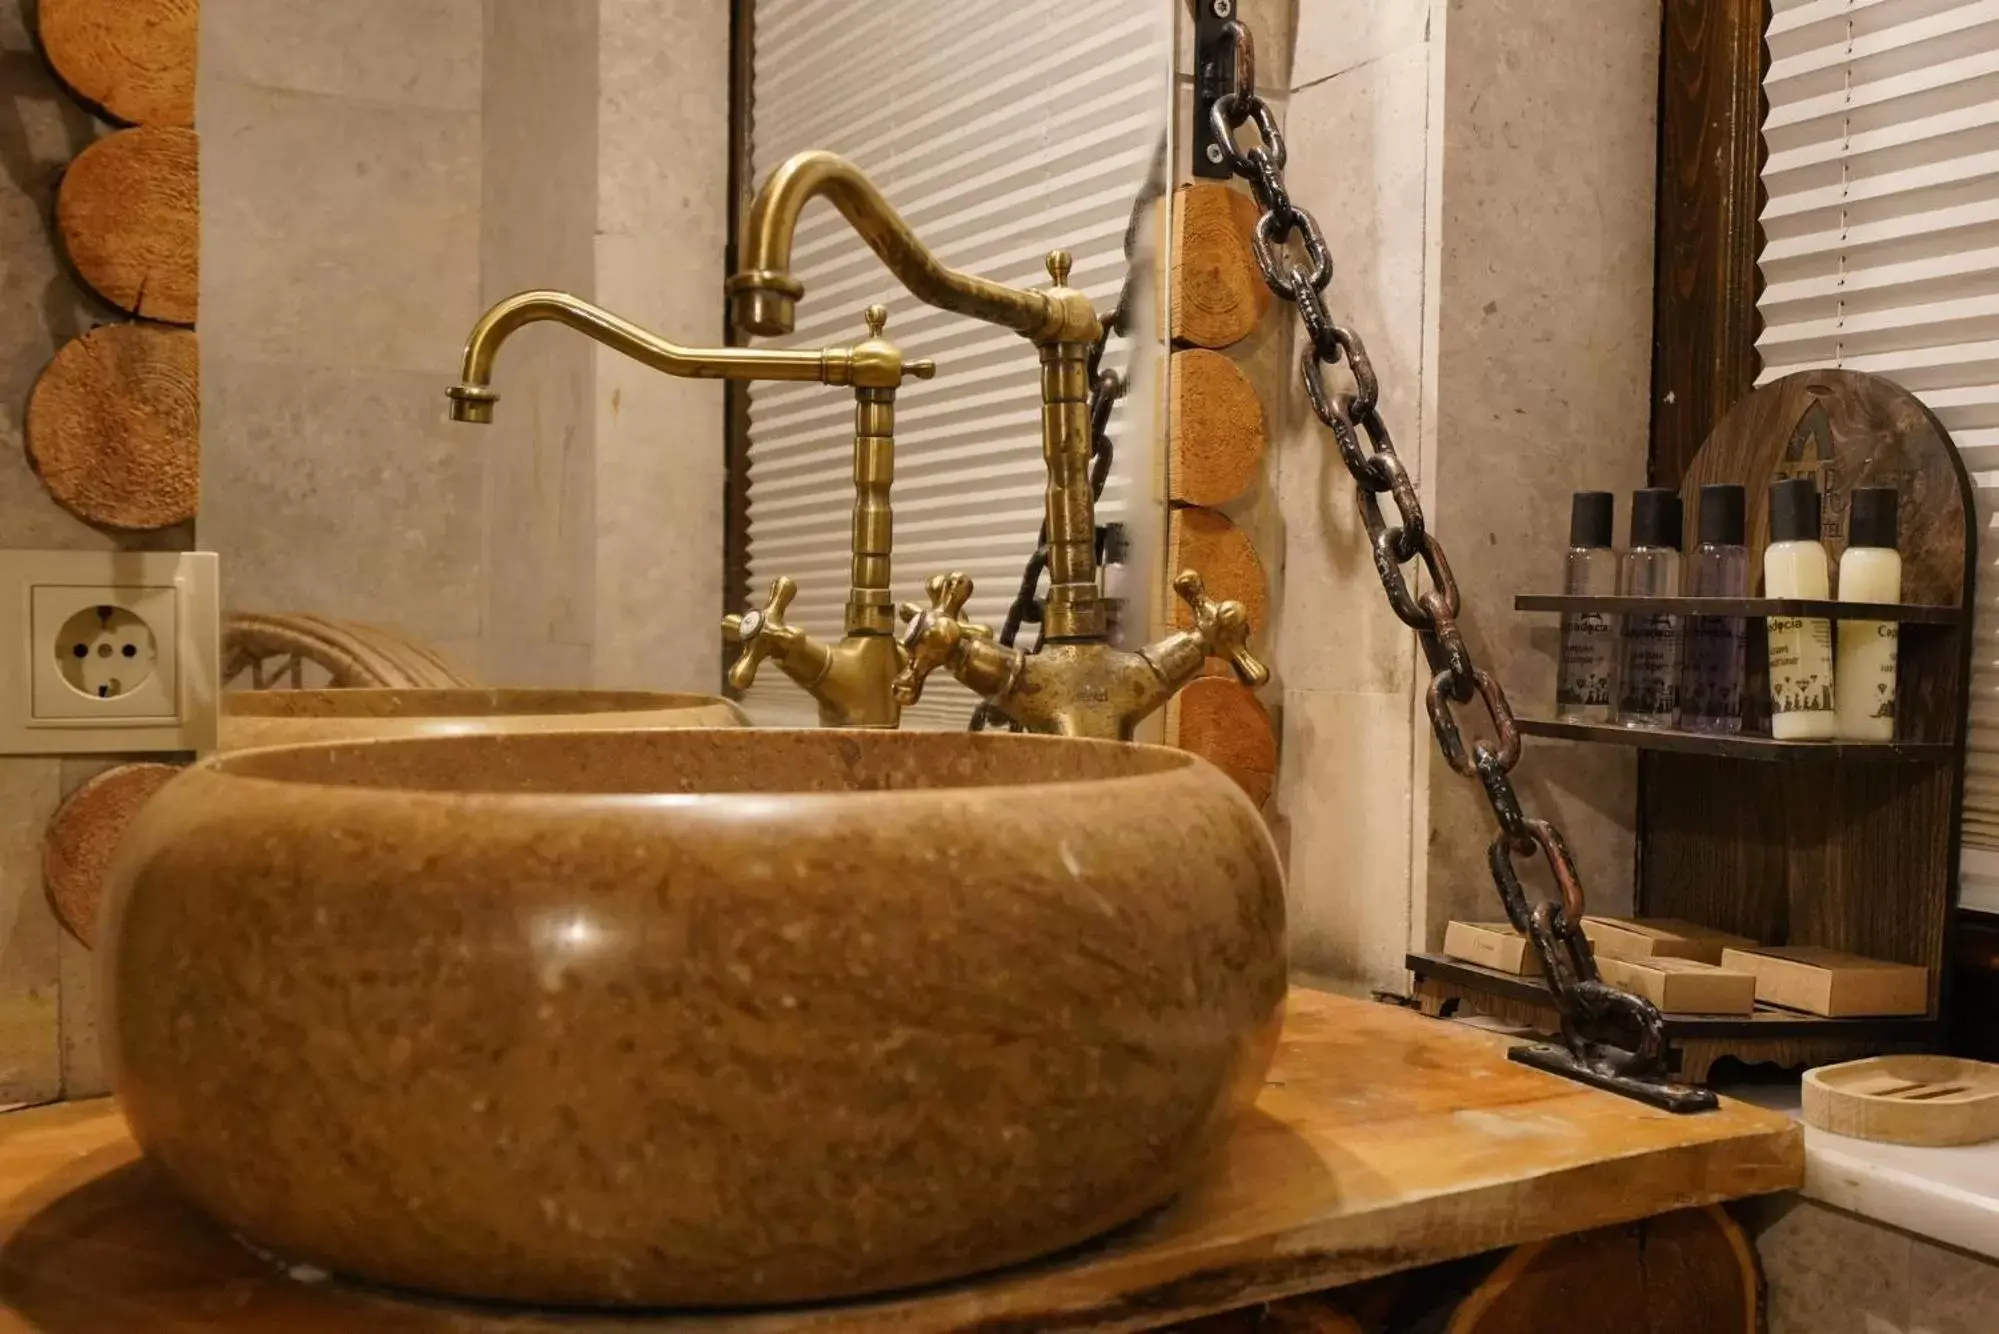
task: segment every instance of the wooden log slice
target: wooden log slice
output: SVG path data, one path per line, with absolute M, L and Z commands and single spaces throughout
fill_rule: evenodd
M 62 180 L 57 201 L 57 226 L 69 258 L 79 277 L 108 302 L 142 317 L 177 324 L 194 324 L 198 305 L 198 234 L 199 226 L 198 137 L 193 130 L 167 127 L 143 127 L 124 130 L 97 141 L 74 160 Z
M 126 124 L 190 127 L 194 124 L 199 0 L 39 0 L 38 23 L 42 49 L 59 78 L 80 99 L 110 119 Z
M 94 948 L 104 890 L 104 876 L 121 837 L 146 801 L 181 770 L 176 766 L 157 763 L 124 764 L 98 774 L 64 800 L 51 819 L 43 838 L 43 872 L 46 891 L 59 920 L 83 945 Z
M 1172 700 L 1166 721 L 1169 743 L 1207 759 L 1238 783 L 1253 802 L 1261 808 L 1273 791 L 1278 761 L 1278 742 L 1271 716 L 1251 690 L 1232 678 L 1206 675 L 1187 684 Z
M 152 530 L 193 519 L 199 504 L 199 351 L 194 331 L 133 323 L 102 326 L 66 344 L 41 374 L 31 392 L 26 421 L 26 442 L 29 459 L 53 499 L 87 522 L 121 529 Z
M 1267 429 L 1262 404 L 1253 384 L 1228 357 L 1203 347 L 1180 350 L 1171 356 L 1168 439 L 1170 501 L 1211 507 L 1230 501 L 1250 488 L 1258 474 L 1267 448 Z
M 1244 604 L 1253 631 L 1262 629 L 1267 615 L 1267 583 L 1265 570 L 1246 533 L 1221 513 L 1198 507 L 1174 508 L 1169 519 L 1169 556 L 1166 571 L 1169 578 L 1188 568 L 1202 575 L 1208 595 L 1216 600 L 1234 599 Z M 1193 611 L 1176 596 L 1173 600 L 1173 624 L 1182 629 L 1193 628 Z
M 1174 196 L 1174 246 L 1172 254 L 1171 335 L 1177 341 L 1209 348 L 1224 347 L 1249 335 L 1263 318 L 1272 298 L 1256 264 L 1249 240 L 1259 216 L 1253 199 L 1222 184 L 1202 182 L 1180 186 Z

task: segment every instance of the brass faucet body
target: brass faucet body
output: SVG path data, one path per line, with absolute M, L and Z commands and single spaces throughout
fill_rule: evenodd
M 890 496 L 894 472 L 894 400 L 904 377 L 929 378 L 935 368 L 929 361 L 905 363 L 899 349 L 883 335 L 888 311 L 877 304 L 866 311 L 868 338 L 844 351 L 845 381 L 856 391 L 853 454 L 854 501 L 850 541 L 850 586 L 844 614 L 844 639 L 830 647 L 782 621 L 796 588 L 789 578 L 775 580 L 764 608 L 723 619 L 724 637 L 744 647 L 728 676 L 737 689 L 748 689 L 762 660 L 772 658 L 786 675 L 815 698 L 823 726 L 889 728 L 899 725 L 901 706 L 891 687 L 904 666 L 904 653 L 894 635 L 896 620 L 890 584 L 893 520 Z
M 932 608 L 905 607 L 907 664 L 896 685 L 904 705 L 920 696 L 922 677 L 940 665 L 1028 730 L 1128 740 L 1136 724 L 1200 670 L 1206 651 L 1198 632 L 1178 632 L 1134 653 L 1109 645 L 1096 565 L 1094 503 L 1089 483 L 1091 433 L 1088 362 L 1105 329 L 1085 293 L 1068 286 L 1072 258 L 1059 249 L 1047 257 L 1052 286 L 1038 290 L 1009 287 L 947 267 L 928 249 L 869 179 L 854 164 L 830 152 L 808 150 L 787 160 L 766 181 L 750 208 L 740 250 L 742 267 L 726 284 L 733 321 L 751 334 L 790 333 L 803 286 L 790 272 L 792 240 L 804 205 L 815 197 L 828 200 L 910 292 L 928 304 L 1018 332 L 1036 344 L 1040 356 L 1049 588 L 1039 652 L 1030 656 L 991 642 L 959 619 L 963 597 L 952 608 L 940 597 L 940 584 L 969 595 L 970 581 L 955 573 L 932 581 Z M 1238 641 L 1229 655 L 1243 679 L 1259 684 L 1268 674 Z M 1210 604 L 1232 625 L 1242 618 L 1238 603 Z
M 1032 654 L 994 643 L 983 627 L 966 625 L 959 617 L 974 585 L 958 571 L 929 580 L 930 608 L 907 604 L 902 611 L 908 623 L 902 640 L 909 664 L 896 683 L 897 696 L 907 705 L 920 698 L 924 677 L 941 666 L 1029 732 L 1130 740 L 1137 723 L 1167 702 L 1178 689 L 1199 674 L 1209 656 L 1226 657 L 1245 682 L 1257 687 L 1268 680 L 1268 671 L 1246 649 L 1250 628 L 1241 603 L 1208 598 L 1199 575 L 1187 570 L 1174 579 L 1175 591 L 1195 610 L 1195 628 L 1175 632 L 1134 652 L 1099 643 L 1056 642 Z

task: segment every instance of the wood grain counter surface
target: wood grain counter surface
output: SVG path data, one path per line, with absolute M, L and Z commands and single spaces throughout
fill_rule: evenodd
M 300 1282 L 252 1256 L 177 1200 L 144 1165 L 108 1099 L 0 1116 L 0 1334 L 349 1334 L 683 1334 L 824 1334 L 976 1331 L 981 1334 L 1152 1329 L 1194 1316 L 1681 1208 L 1798 1187 L 1804 1174 L 1801 1131 L 1783 1114 L 1729 1101 L 1717 1112 L 1677 1117 L 1507 1062 L 1503 1039 L 1392 1007 L 1294 988 L 1281 1048 L 1260 1101 L 1205 1176 L 1170 1207 L 1078 1251 L 984 1278 L 886 1300 L 742 1314 L 526 1314 L 422 1301 L 326 1281 Z

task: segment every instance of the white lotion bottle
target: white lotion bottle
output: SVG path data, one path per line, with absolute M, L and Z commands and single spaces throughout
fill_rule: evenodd
M 1771 616 L 1767 620 L 1772 737 L 1779 740 L 1832 739 L 1836 734 L 1832 622 L 1818 617 Z M 1772 483 L 1769 489 L 1770 541 L 1764 553 L 1764 594 L 1770 598 L 1828 600 L 1830 595 L 1828 559 L 1820 538 L 1820 499 L 1814 482 L 1808 478 L 1787 478 Z
M 1844 620 L 1837 627 L 1836 678 L 1837 735 L 1842 739 L 1875 742 L 1894 740 L 1899 626 L 1894 622 Z M 1901 597 L 1902 562 L 1897 548 L 1899 493 L 1893 488 L 1855 488 L 1850 494 L 1849 544 L 1840 561 L 1838 591 L 1843 602 L 1898 602 Z

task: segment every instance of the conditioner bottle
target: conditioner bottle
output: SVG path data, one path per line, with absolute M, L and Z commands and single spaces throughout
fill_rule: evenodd
M 1897 680 L 1898 623 L 1846 620 L 1837 626 L 1836 681 L 1837 735 L 1843 739 L 1884 742 L 1894 739 Z M 1839 563 L 1838 596 L 1844 602 L 1898 602 L 1901 596 L 1901 561 L 1898 551 L 1898 492 L 1893 488 L 1855 488 L 1850 494 L 1849 544 Z
M 1767 622 L 1772 737 L 1781 740 L 1831 739 L 1836 733 L 1831 622 L 1815 617 L 1771 616 Z M 1828 560 L 1820 538 L 1820 497 L 1810 478 L 1789 478 L 1775 481 L 1769 489 L 1770 542 L 1764 553 L 1765 596 L 1772 598 L 1827 600 L 1830 594 Z

